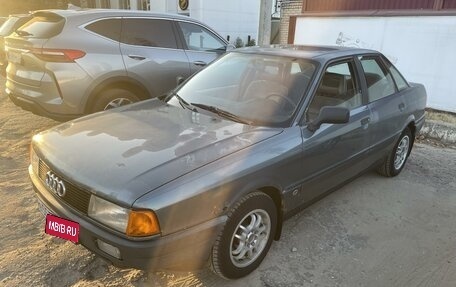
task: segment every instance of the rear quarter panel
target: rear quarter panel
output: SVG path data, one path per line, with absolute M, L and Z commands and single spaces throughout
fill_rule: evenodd
M 87 54 L 83 57 L 74 61 L 75 63 L 66 64 L 56 63 L 48 63 L 50 70 L 60 85 L 61 92 L 65 102 L 77 110 L 79 114 L 83 114 L 85 109 L 85 105 L 93 87 L 92 83 L 95 81 L 99 82 L 105 79 L 118 76 L 126 76 L 125 66 L 122 60 L 120 53 L 119 43 L 86 30 L 83 26 L 74 26 L 80 24 L 68 21 L 62 32 L 57 36 L 50 39 L 44 45 L 45 48 L 57 48 L 81 50 Z M 70 65 L 76 65 L 71 68 Z
M 410 83 L 410 87 L 404 94 L 404 98 L 406 105 L 408 113 L 412 116 L 416 126 L 416 132 L 418 132 L 421 128 L 424 123 L 425 111 L 427 99 L 427 94 L 424 85 L 417 83 Z

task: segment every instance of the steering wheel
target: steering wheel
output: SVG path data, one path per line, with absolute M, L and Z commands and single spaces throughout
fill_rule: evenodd
M 280 104 L 280 102 L 286 102 L 292 106 L 294 108 L 296 105 L 291 99 L 281 94 L 277 93 L 272 93 L 265 97 L 267 98 L 264 99 L 268 99 L 273 101 L 277 103 L 278 104 Z M 279 102 L 278 102 L 274 100 L 269 98 L 273 98 L 276 97 L 280 99 Z M 282 108 L 284 105 L 285 104 L 282 104 Z

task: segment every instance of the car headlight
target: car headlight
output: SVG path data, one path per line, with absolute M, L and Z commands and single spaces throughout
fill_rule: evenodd
M 157 218 L 154 212 L 150 210 L 132 210 L 122 207 L 93 195 L 90 197 L 88 215 L 92 218 L 104 224 L 129 236 L 138 237 L 150 236 L 159 233 L 160 230 Z
M 39 164 L 39 158 L 35 152 L 32 145 L 31 144 L 30 151 L 30 160 L 33 172 L 36 174 L 38 174 Z

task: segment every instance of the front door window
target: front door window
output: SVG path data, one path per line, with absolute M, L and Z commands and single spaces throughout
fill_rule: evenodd
M 307 120 L 310 121 L 314 120 L 318 115 L 322 106 L 336 106 L 348 108 L 349 111 L 362 105 L 362 96 L 356 80 L 352 61 L 331 65 L 327 68 L 322 78 L 319 86 L 307 112 Z

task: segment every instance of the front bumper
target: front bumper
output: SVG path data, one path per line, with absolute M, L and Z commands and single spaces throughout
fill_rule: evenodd
M 40 201 L 52 212 L 56 215 L 80 223 L 79 243 L 94 253 L 106 259 L 116 266 L 127 268 L 134 268 L 146 270 L 194 270 L 203 268 L 207 262 L 214 242 L 217 235 L 220 231 L 226 220 L 226 216 L 222 216 L 191 228 L 165 236 L 157 236 L 147 240 L 136 240 L 117 235 L 116 233 L 98 224 L 94 221 L 86 216 L 72 209 L 47 190 L 43 183 L 33 172 L 32 168 L 29 166 L 29 174 L 35 191 Z M 120 249 L 121 259 L 113 257 L 99 249 L 97 245 L 97 238 Z

